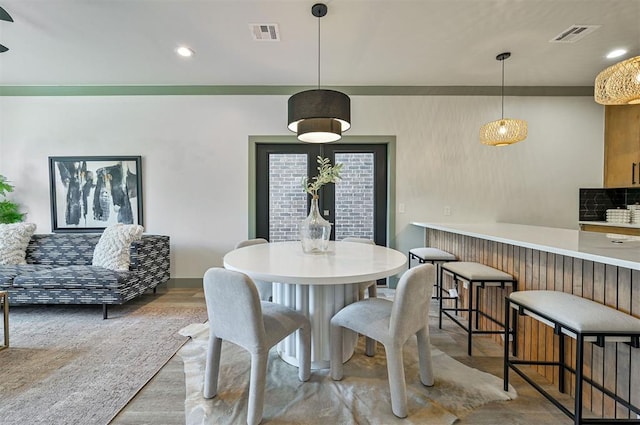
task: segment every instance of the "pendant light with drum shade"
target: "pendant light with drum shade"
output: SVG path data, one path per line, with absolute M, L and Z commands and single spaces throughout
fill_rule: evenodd
M 327 14 L 327 5 L 320 3 L 312 5 L 311 14 L 318 18 L 318 80 L 317 89 L 300 92 L 291 96 L 288 101 L 288 129 L 297 133 L 297 138 L 301 141 L 311 143 L 325 143 L 334 142 L 340 139 L 343 132 L 350 128 L 350 99 L 346 94 L 334 90 L 320 89 L 320 18 Z
M 513 144 L 526 139 L 528 130 L 526 121 L 518 119 L 504 118 L 504 61 L 511 56 L 511 52 L 505 52 L 496 56 L 496 60 L 502 61 L 502 76 L 501 95 L 502 107 L 501 119 L 487 123 L 480 128 L 480 140 L 482 144 L 493 146 L 505 146 Z
M 605 69 L 599 73 L 595 80 L 594 89 L 594 98 L 597 103 L 605 105 L 613 105 L 640 104 L 640 56 L 636 56 L 613 65 Z

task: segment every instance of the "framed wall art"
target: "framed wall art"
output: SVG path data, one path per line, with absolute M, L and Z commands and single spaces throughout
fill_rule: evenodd
M 143 225 L 141 156 L 70 156 L 66 157 L 49 157 L 50 189 L 52 225 L 52 232 L 101 232 L 110 225 L 118 223 Z

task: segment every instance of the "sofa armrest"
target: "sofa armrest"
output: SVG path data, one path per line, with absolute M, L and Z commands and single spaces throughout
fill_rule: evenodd
M 134 272 L 143 283 L 149 288 L 154 287 L 169 280 L 170 274 L 170 240 L 169 236 L 159 235 L 143 235 L 141 240 L 133 242 L 131 248 L 131 258 L 130 271 Z

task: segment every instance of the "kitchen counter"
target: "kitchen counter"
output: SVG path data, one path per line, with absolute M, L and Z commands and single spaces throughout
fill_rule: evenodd
M 539 290 L 560 291 L 586 298 L 640 318 L 640 236 L 635 236 L 505 223 L 438 223 L 414 222 L 413 225 L 424 229 L 425 245 L 444 250 L 453 254 L 461 261 L 478 262 L 510 274 L 517 279 L 517 290 Z M 622 385 L 619 394 L 638 394 L 638 383 L 628 378 L 640 376 L 640 350 L 621 343 L 608 343 L 601 347 L 589 344 L 590 355 L 585 356 L 584 366 L 599 383 L 616 382 Z M 545 362 L 557 361 L 554 355 L 558 347 L 554 329 L 546 326 L 541 327 L 529 317 L 520 317 L 518 321 L 518 357 L 527 360 Z M 487 309 L 486 313 L 493 317 L 504 317 L 506 289 L 488 287 L 479 291 L 476 301 Z M 555 368 L 542 367 L 537 370 L 550 382 L 557 383 L 559 374 Z M 604 404 L 597 406 L 585 398 L 586 407 L 593 410 L 596 415 L 601 415 Z M 468 297 L 464 287 L 458 287 L 461 296 L 458 300 L 464 306 Z M 442 284 L 445 289 L 454 288 L 452 279 L 445 276 Z M 480 327 L 494 330 L 496 325 L 487 319 Z M 587 386 L 586 393 L 595 395 L 599 389 Z M 575 341 L 569 338 L 570 349 L 575 351 Z M 503 341 L 494 335 L 494 341 L 500 345 Z
M 469 224 L 412 222 L 415 226 L 458 234 L 552 253 L 636 270 L 640 270 L 640 237 L 634 236 L 583 231 L 538 226 L 504 223 L 477 223 Z

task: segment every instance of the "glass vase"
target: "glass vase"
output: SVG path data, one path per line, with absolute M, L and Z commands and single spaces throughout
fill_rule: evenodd
M 300 222 L 299 229 L 302 246 L 304 252 L 313 254 L 318 253 L 324 253 L 328 251 L 331 231 L 331 223 L 324 219 L 320 213 L 318 205 L 318 196 L 312 198 L 311 206 L 309 214 L 305 219 Z

